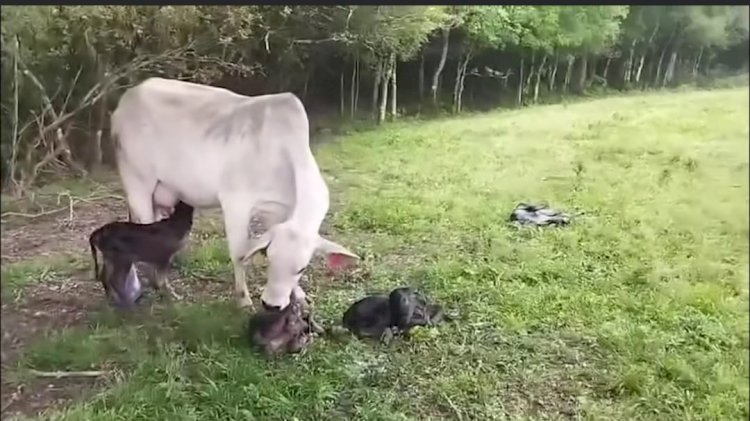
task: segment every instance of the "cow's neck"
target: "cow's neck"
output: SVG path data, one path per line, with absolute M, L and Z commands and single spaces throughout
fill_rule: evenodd
M 310 153 L 308 157 L 299 157 L 296 159 L 292 158 L 293 162 L 295 187 L 295 205 L 287 223 L 293 224 L 303 231 L 309 232 L 311 234 L 317 234 L 320 226 L 328 210 L 329 202 L 329 193 L 326 184 L 314 159 Z

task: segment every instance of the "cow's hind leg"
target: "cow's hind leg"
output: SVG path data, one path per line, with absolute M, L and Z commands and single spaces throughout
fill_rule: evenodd
M 230 199 L 222 198 L 221 203 L 229 251 L 233 266 L 235 282 L 234 290 L 239 308 L 253 307 L 246 281 L 246 272 L 242 261 L 249 245 L 249 238 L 250 218 L 253 206 L 252 202 L 245 197 L 235 197 Z

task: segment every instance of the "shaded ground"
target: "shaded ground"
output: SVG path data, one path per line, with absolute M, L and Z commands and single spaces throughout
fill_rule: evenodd
M 102 306 L 100 289 L 90 281 L 85 245 L 87 232 L 121 212 L 118 203 L 90 203 L 77 208 L 73 223 L 66 227 L 64 213 L 20 227 L 3 224 L 3 233 L 13 233 L 3 268 L 3 348 L 3 405 L 31 414 L 47 407 L 62 419 L 527 419 L 746 419 L 749 414 L 747 300 L 748 90 L 744 89 L 643 95 L 434 121 L 388 124 L 376 131 L 356 133 L 321 148 L 316 155 L 329 181 L 335 205 L 323 231 L 364 257 L 357 271 L 332 280 L 319 268 L 309 271 L 307 288 L 325 324 L 336 323 L 344 309 L 363 294 L 408 284 L 420 287 L 459 316 L 458 322 L 416 332 L 411 340 L 397 341 L 388 348 L 357 340 L 320 338 L 306 355 L 267 362 L 242 344 L 242 315 L 229 304 L 231 270 L 220 221 L 200 217 L 188 252 L 177 262 L 178 291 L 193 296 L 186 303 L 145 305 L 133 318 L 117 315 Z M 504 222 L 516 202 L 542 200 L 565 210 L 586 210 L 586 215 L 562 230 L 515 229 Z M 107 370 L 110 376 L 96 380 L 38 380 L 26 370 Z M 19 383 L 25 388 L 12 399 Z

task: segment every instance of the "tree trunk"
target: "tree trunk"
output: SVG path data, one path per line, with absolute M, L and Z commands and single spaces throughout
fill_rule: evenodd
M 340 113 L 341 117 L 343 117 L 345 113 L 345 81 L 344 69 L 343 67 L 340 73 Z
M 454 113 L 460 113 L 462 109 L 462 97 L 464 89 L 464 85 L 467 67 L 471 57 L 471 52 L 469 49 L 459 61 L 457 67 L 457 71 L 455 83 L 454 88 Z
M 308 72 L 306 72 L 306 73 L 302 94 L 302 101 L 305 102 L 307 98 L 308 92 L 309 82 L 311 78 L 312 70 L 312 66 Z
M 634 82 L 637 86 L 640 83 L 641 77 L 645 62 L 646 55 L 646 51 L 644 53 L 640 55 L 639 62 L 637 68 L 637 70 L 634 77 Z
M 657 65 L 655 78 L 653 82 L 654 87 L 658 87 L 662 83 L 663 85 L 663 75 L 662 71 L 663 61 L 668 49 L 673 45 L 673 41 L 678 32 L 678 28 L 675 28 L 672 32 L 667 41 L 664 47 L 661 52 Z
M 361 62 L 359 52 L 356 57 L 356 77 L 355 81 L 356 89 L 355 87 L 354 105 L 354 109 L 353 113 L 355 116 L 358 110 L 358 106 L 360 94 L 361 70 Z
M 523 98 L 524 78 L 524 67 L 525 63 L 523 58 L 521 58 L 521 60 L 519 68 L 519 75 L 517 95 L 517 105 L 521 106 Z
M 373 81 L 372 103 L 371 110 L 377 121 L 379 108 L 378 107 L 378 94 L 382 77 L 383 68 L 383 64 L 382 59 L 378 58 L 377 60 L 376 69 Z
M 436 69 L 433 75 L 431 88 L 432 100 L 434 105 L 437 105 L 438 99 L 438 89 L 441 72 L 442 72 L 446 62 L 449 44 L 449 40 L 450 28 L 442 28 L 443 40 L 443 45 L 440 60 Z
M 677 63 L 678 53 L 676 49 L 671 54 L 667 67 L 664 74 L 664 78 L 662 82 L 662 87 L 664 87 L 672 82 L 674 78 L 675 69 L 676 61 Z
M 655 87 L 659 86 L 659 82 L 662 78 L 662 66 L 664 57 L 666 53 L 666 51 L 668 47 L 666 45 L 662 50 L 656 66 L 656 73 L 653 82 L 653 86 Z
M 97 107 L 97 128 L 96 135 L 92 144 L 92 159 L 88 169 L 90 172 L 99 170 L 101 166 L 103 157 L 102 148 L 102 141 L 103 131 L 106 124 L 106 119 L 108 107 L 108 96 L 106 92 L 99 100 Z M 101 55 L 97 55 L 97 73 L 100 86 L 105 86 L 106 66 Z
M 459 90 L 458 97 L 458 113 L 462 112 L 463 107 L 463 103 L 462 99 L 465 88 L 465 81 L 467 69 L 469 62 L 471 58 L 471 51 L 468 51 L 465 57 L 464 64 L 462 70 Z
M 623 77 L 623 81 L 624 85 L 628 85 L 631 81 L 634 59 L 634 54 L 635 46 L 637 41 L 633 40 L 630 47 L 629 52 L 628 58 L 625 64 L 624 72 Z
M 692 75 L 693 79 L 697 78 L 698 73 L 700 64 L 702 57 L 704 48 L 702 47 L 701 47 L 698 54 L 696 59 L 693 65 L 692 71 Z
M 529 68 L 529 72 L 526 78 L 526 80 L 524 88 L 524 93 L 526 94 L 530 94 L 529 90 L 531 86 L 532 79 L 534 75 L 535 71 L 535 52 L 532 52 L 531 62 Z
M 585 89 L 586 85 L 587 78 L 588 60 L 588 54 L 583 54 L 581 58 L 580 70 L 579 79 L 577 83 L 576 89 L 577 93 L 583 93 Z
M 605 64 L 605 65 L 602 76 L 606 83 L 608 84 L 608 72 L 610 67 L 611 61 L 612 60 L 611 57 L 607 57 Z
M 424 100 L 425 82 L 424 73 L 425 55 L 423 50 L 420 56 L 419 78 L 419 96 L 420 104 Z
M 646 57 L 655 37 L 660 29 L 660 22 L 657 22 L 656 26 L 649 37 L 648 41 L 645 46 L 645 50 L 643 52 L 640 56 L 640 60 L 638 65 L 638 69 L 635 76 L 635 83 L 636 85 L 640 83 L 642 74 L 642 71 L 644 67 Z
M 563 91 L 567 93 L 569 91 L 571 79 L 572 77 L 572 72 L 575 62 L 575 56 L 569 55 L 568 57 L 567 64 L 566 75 L 565 73 Z
M 397 62 L 395 53 L 392 53 L 390 60 L 390 69 L 391 77 L 390 75 L 391 87 L 391 117 L 394 121 L 397 117 L 397 77 L 396 73 L 397 69 Z
M 355 92 L 356 88 L 355 86 L 356 82 L 357 70 L 357 61 L 356 56 L 352 64 L 352 71 L 350 81 L 350 119 L 354 119 L 355 115 Z
M 548 58 L 546 54 L 543 57 L 542 61 L 537 70 L 536 75 L 536 81 L 534 89 L 534 94 L 533 99 L 535 103 L 538 101 L 540 86 L 541 79 L 541 75 Z
M 382 59 L 382 67 L 380 87 L 381 90 L 380 95 L 380 103 L 378 117 L 377 121 L 379 125 L 381 123 L 385 120 L 387 106 L 388 92 L 389 82 L 390 76 L 389 61 L 386 59 Z
M 554 65 L 553 65 L 549 79 L 549 91 L 550 93 L 554 91 L 555 83 L 555 81 L 558 69 L 559 63 L 559 58 L 557 52 L 555 55 Z

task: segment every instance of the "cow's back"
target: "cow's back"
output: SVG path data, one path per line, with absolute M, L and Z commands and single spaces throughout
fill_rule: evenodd
M 285 148 L 309 148 L 309 130 L 307 117 L 301 102 L 292 94 L 285 93 L 250 97 L 237 94 L 225 89 L 169 79 L 151 78 L 125 92 L 112 116 L 112 132 L 114 136 L 118 166 L 125 166 L 134 171 L 151 173 L 164 185 L 171 190 L 195 195 L 194 204 L 201 207 L 214 203 L 220 188 L 244 188 L 236 183 L 245 184 L 252 180 L 265 190 L 277 188 L 264 185 L 269 174 L 276 174 L 284 184 L 292 182 L 285 156 Z

